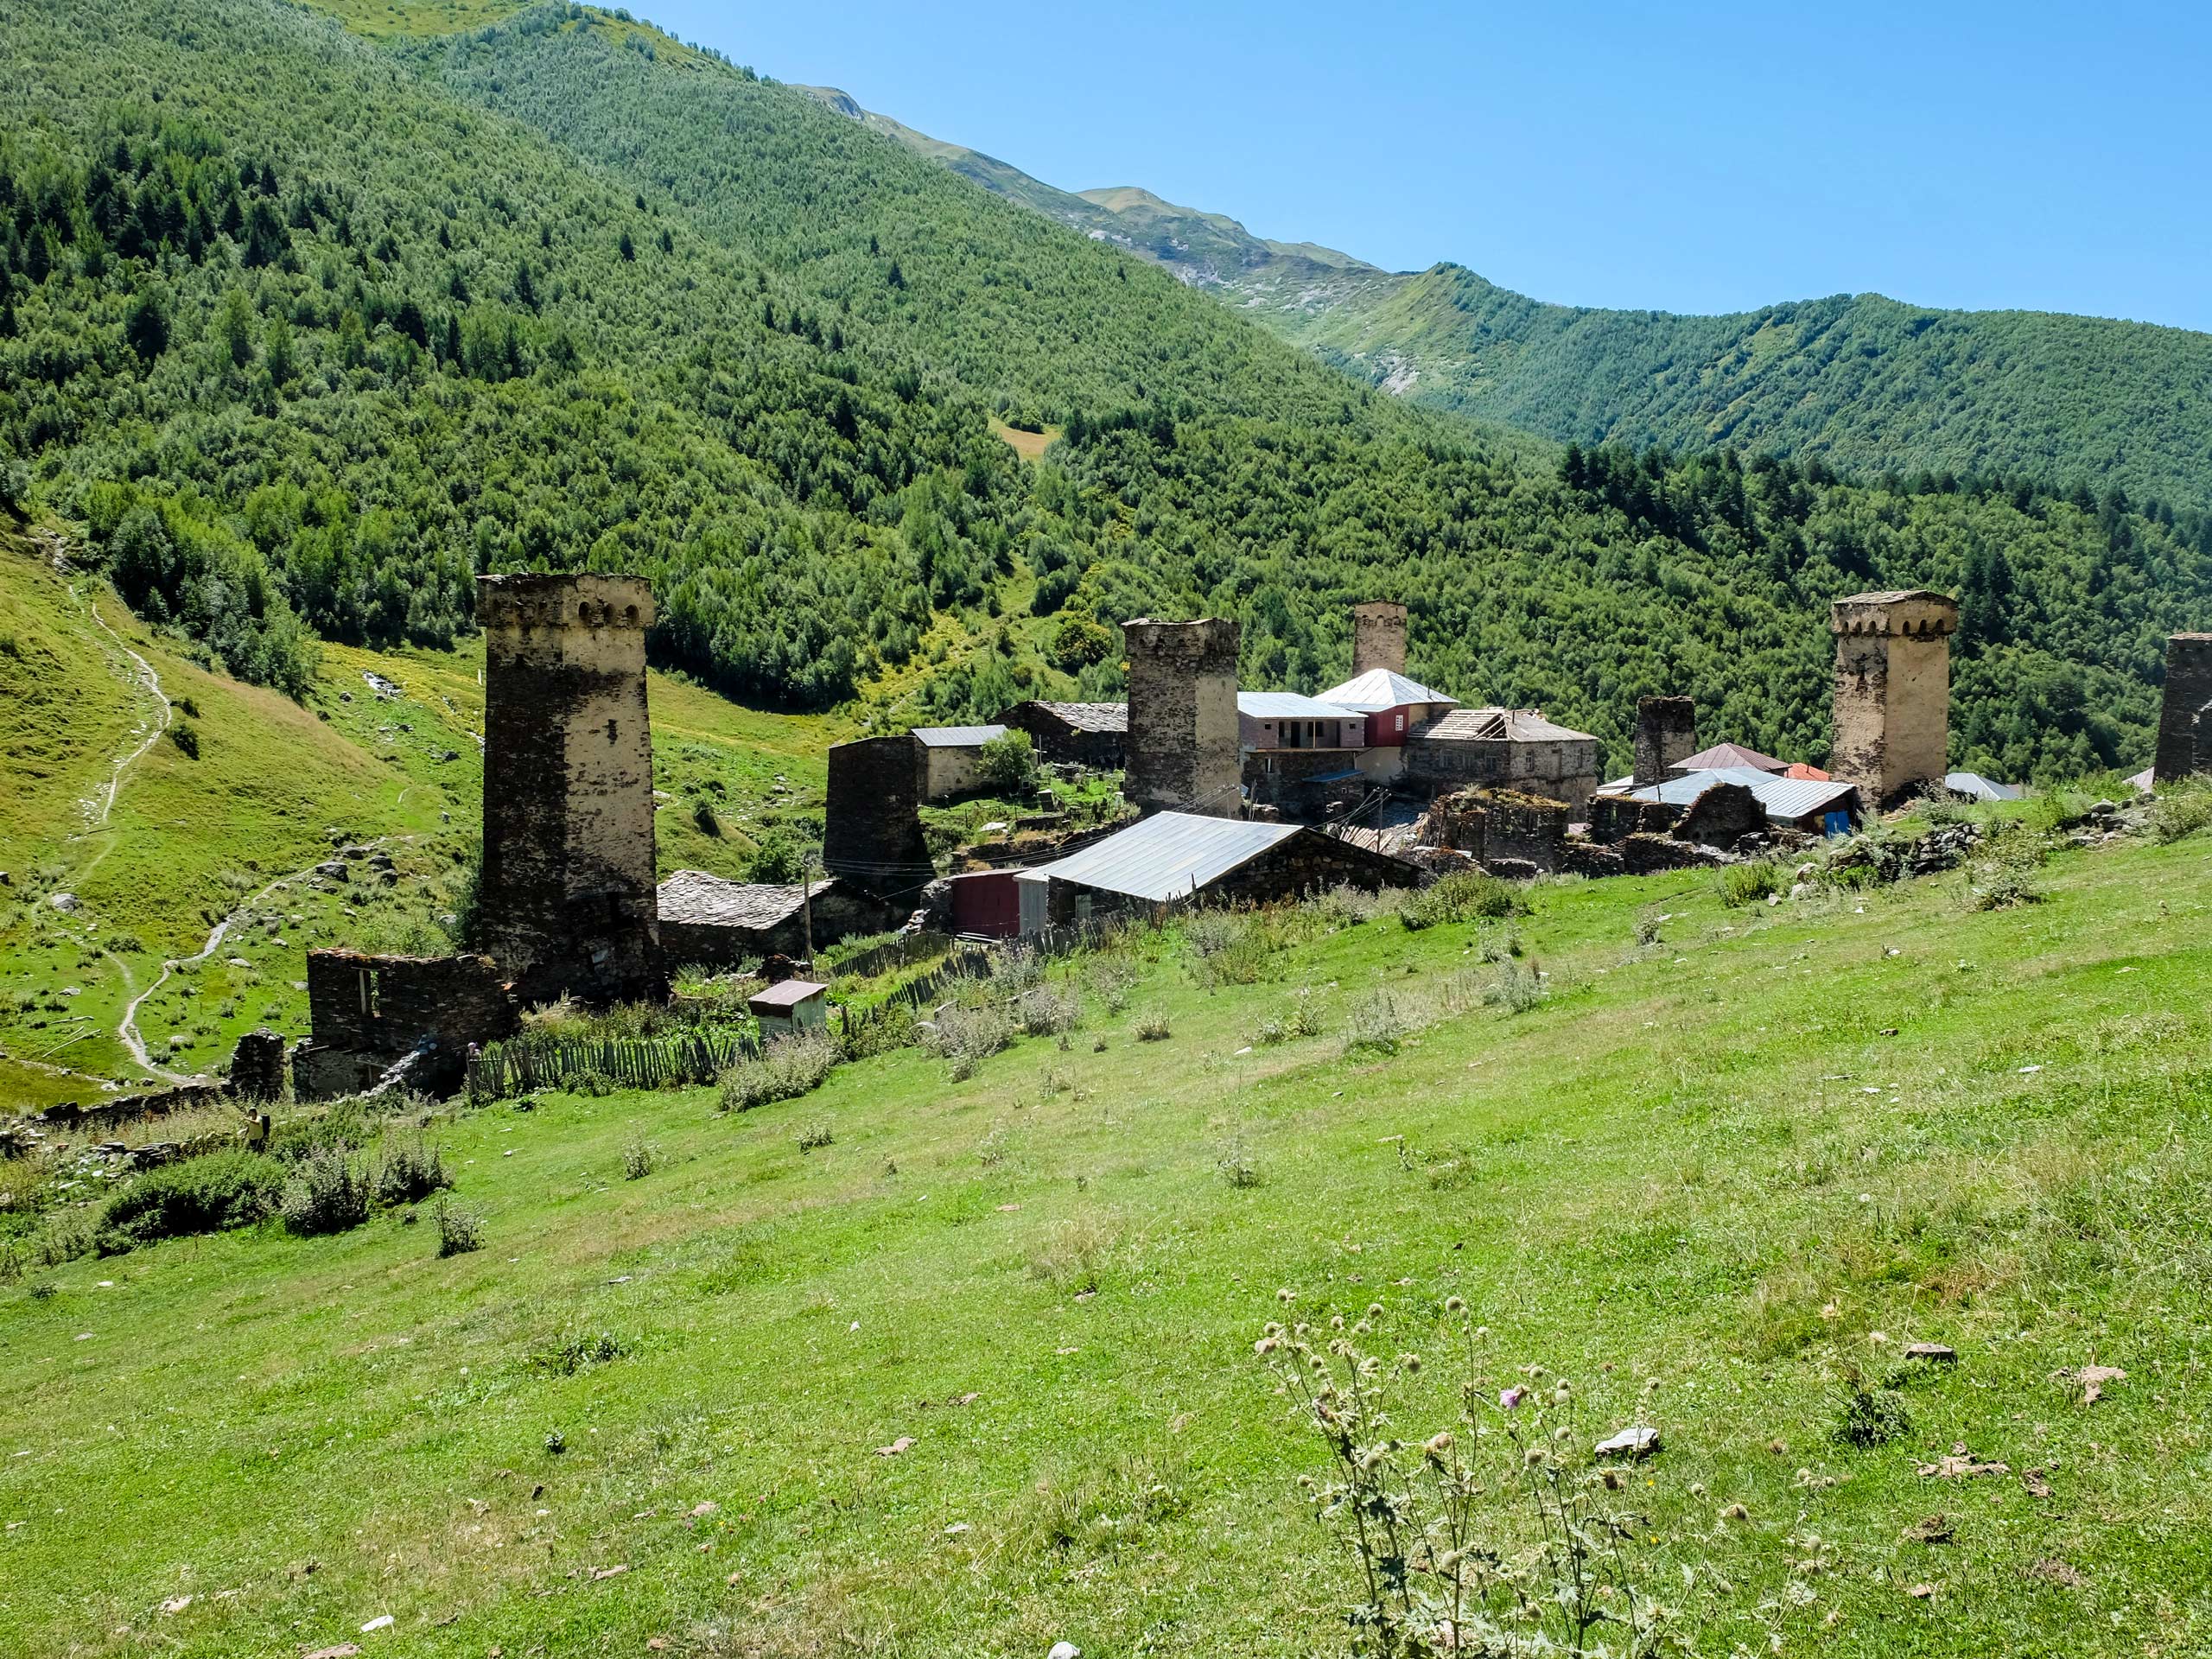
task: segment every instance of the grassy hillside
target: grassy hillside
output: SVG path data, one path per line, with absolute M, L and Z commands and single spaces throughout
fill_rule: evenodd
M 35 1652 L 283 1655 L 349 1639 L 442 1656 L 508 1651 L 1035 1656 L 1060 1638 L 1097 1654 L 1341 1653 L 1355 1579 L 1293 1482 L 1325 1472 L 1320 1442 L 1291 1420 L 1252 1344 L 1288 1287 L 1301 1318 L 1383 1308 L 1374 1344 L 1427 1357 L 1395 1421 L 1414 1440 L 1452 1421 L 1463 1374 L 1486 1403 L 1510 1384 L 1573 1382 L 1576 1447 L 1642 1414 L 1664 1442 L 1615 1501 L 1637 1510 L 1633 1570 L 1690 1651 L 2075 1656 L 2196 1652 L 2212 1637 L 2203 1491 L 2206 1185 L 2211 862 L 2202 835 L 2062 856 L 2037 906 L 1975 912 L 1950 878 L 1769 908 L 1724 910 L 1705 874 L 1539 887 L 1512 934 L 1548 989 L 1520 1014 L 1481 1000 L 1511 964 L 1503 924 L 1355 924 L 1342 908 L 1268 923 L 1261 950 L 1163 934 L 1067 971 L 1084 1012 L 1067 1047 L 1028 1039 L 958 1080 L 914 1049 L 842 1067 L 817 1095 L 729 1118 L 706 1092 L 542 1097 L 431 1124 L 484 1248 L 440 1261 L 435 1226 L 398 1211 L 334 1239 L 257 1229 L 42 1268 L 0 1287 L 0 1416 L 8 1421 L 0 1646 Z M 1514 1559 L 1531 1535 L 1506 1478 L 1477 1504 L 1478 1536 Z M 1957 1479 L 1919 1473 L 1961 1446 L 2001 1470 Z M 1853 1388 L 1897 1391 L 1877 1426 L 1845 1414 Z M 2072 1373 L 2093 1362 L 2125 1371 L 2090 1405 Z M 1955 1348 L 1955 1369 L 1903 1359 L 1923 1339 Z M 1484 1332 L 1459 1357 L 1451 1297 Z M 626 1181 L 625 1146 L 643 1140 L 658 1162 Z M 1283 1036 L 1302 1001 L 1319 1034 Z
M 439 918 L 452 912 L 480 817 L 481 643 L 449 652 L 324 646 L 301 702 L 207 671 L 179 639 L 133 618 L 98 573 L 56 571 L 49 548 L 0 524 L 0 1105 L 16 1109 L 99 1098 L 104 1085 L 221 1068 L 241 1032 L 264 1023 L 303 1035 L 305 951 L 332 944 L 420 952 L 451 948 Z M 818 842 L 824 748 L 845 729 L 827 719 L 748 711 L 693 684 L 656 673 L 651 678 L 662 870 L 690 866 L 743 878 L 769 849 Z M 313 873 L 345 844 L 375 846 L 394 862 L 389 886 L 359 863 L 338 883 Z M 119 1036 L 126 1008 L 144 992 L 135 1019 L 151 1065 L 141 1065 Z M 228 922 L 218 949 L 163 976 L 164 963 L 200 956 L 217 923 Z

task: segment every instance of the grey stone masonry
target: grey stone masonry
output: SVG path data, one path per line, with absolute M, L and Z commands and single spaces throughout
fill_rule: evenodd
M 1124 797 L 1141 811 L 1174 810 L 1219 817 L 1237 817 L 1242 807 L 1239 726 L 1236 704 L 1239 626 L 1232 618 L 1179 622 L 1138 619 L 1123 623 L 1129 692 Z
M 486 640 L 483 861 L 480 891 L 485 944 L 526 1005 L 570 994 L 592 1003 L 654 996 L 664 989 L 658 934 L 651 741 L 645 677 L 645 632 L 655 619 L 650 583 L 636 576 L 518 575 L 478 578 L 478 617 Z
M 1836 650 L 1834 705 L 1834 741 L 1827 769 L 1836 778 L 1856 784 L 1871 808 L 1884 809 L 1910 798 L 1925 785 L 1942 780 L 1947 770 L 1949 637 L 1958 628 L 1958 605 L 1947 596 L 1921 589 L 1861 594 L 1833 601 L 1831 623 Z
M 1404 604 L 1390 601 L 1369 601 L 1351 607 L 1353 637 L 1352 678 L 1377 667 L 1400 675 L 1405 672 L 1408 639 L 1408 608 Z
M 920 906 L 920 892 L 934 875 L 918 811 L 926 794 L 926 752 L 911 734 L 860 740 L 832 747 L 829 751 L 823 860 L 828 871 L 904 912 Z
M 2154 781 L 2164 782 L 2212 769 L 2212 633 L 2181 633 L 2169 637 L 2165 678 L 2154 767 Z
M 1671 767 L 1696 753 L 1694 702 L 1688 696 L 1646 696 L 1638 702 L 1632 783 L 1637 788 L 1662 783 L 1671 775 Z

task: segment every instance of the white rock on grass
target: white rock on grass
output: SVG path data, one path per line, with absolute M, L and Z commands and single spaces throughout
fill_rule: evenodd
M 1594 1455 L 1600 1457 L 1624 1457 L 1638 1460 L 1660 1450 L 1661 1438 L 1657 1429 L 1645 1425 L 1639 1425 L 1624 1429 L 1600 1442 L 1594 1447 Z
M 1046 1659 L 1081 1659 L 1081 1650 L 1074 1643 L 1063 1640 L 1056 1643 L 1048 1652 Z

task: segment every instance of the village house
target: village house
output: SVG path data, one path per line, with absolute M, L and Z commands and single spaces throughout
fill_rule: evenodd
M 976 725 L 914 728 L 912 735 L 924 752 L 925 799 L 933 803 L 982 792 L 986 786 L 982 770 L 982 751 L 986 744 L 1006 735 L 1008 728 L 1002 723 Z
M 890 906 L 835 876 L 807 885 L 745 883 L 687 868 L 672 873 L 657 889 L 663 953 L 669 963 L 722 969 L 775 956 L 806 961 L 818 947 L 855 935 L 882 931 L 899 918 Z
M 1053 702 L 1032 700 L 1016 703 L 1000 712 L 996 720 L 1003 726 L 1028 732 L 1039 754 L 1048 760 L 1103 771 L 1120 770 L 1125 764 L 1129 706 L 1124 702 Z

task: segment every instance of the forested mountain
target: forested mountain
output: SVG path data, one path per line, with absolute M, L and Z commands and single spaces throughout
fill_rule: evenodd
M 986 192 L 816 101 L 624 19 L 560 3 L 395 56 L 275 0 L 66 0 L 2 13 L 0 425 L 11 496 L 84 527 L 129 598 L 247 676 L 296 685 L 312 638 L 438 641 L 469 626 L 467 580 L 480 569 L 586 566 L 646 570 L 661 596 L 657 657 L 752 698 L 817 705 L 860 697 L 898 664 L 932 710 L 986 712 L 1029 684 L 1106 693 L 1119 682 L 1114 624 L 1145 611 L 1240 616 L 1249 682 L 1319 687 L 1346 665 L 1345 602 L 1400 596 L 1414 606 L 1414 671 L 1474 697 L 1537 703 L 1623 746 L 1636 695 L 1692 692 L 1707 730 L 1785 752 L 1825 752 L 1827 599 L 1859 588 L 1925 583 L 1967 592 L 1975 625 L 1959 670 L 1958 756 L 2015 776 L 2146 759 L 2162 636 L 2212 602 L 2212 524 L 2117 496 L 2063 499 L 1995 475 L 1844 482 L 1821 468 L 1711 455 L 1569 452 L 1394 401 L 1293 349 L 1157 268 Z M 957 611 L 981 633 L 1005 595 L 1033 594 L 1049 663 L 1017 647 L 933 665 L 932 620 Z M 991 414 L 1065 432 L 1034 465 L 994 436 Z
M 1914 306 L 1871 294 L 1791 302 L 1726 316 L 1549 305 L 1496 286 L 1456 264 L 1391 274 L 1332 250 L 1259 238 L 1227 216 L 1169 205 L 1141 189 L 1059 191 L 996 159 L 919 134 L 837 93 L 819 92 L 836 109 L 1003 196 L 1155 261 L 1352 373 L 1410 399 L 1569 442 L 1715 447 L 1821 460 L 1834 469 L 2003 473 L 2212 505 L 2212 335 L 2176 328 L 2041 312 L 1967 312 Z

